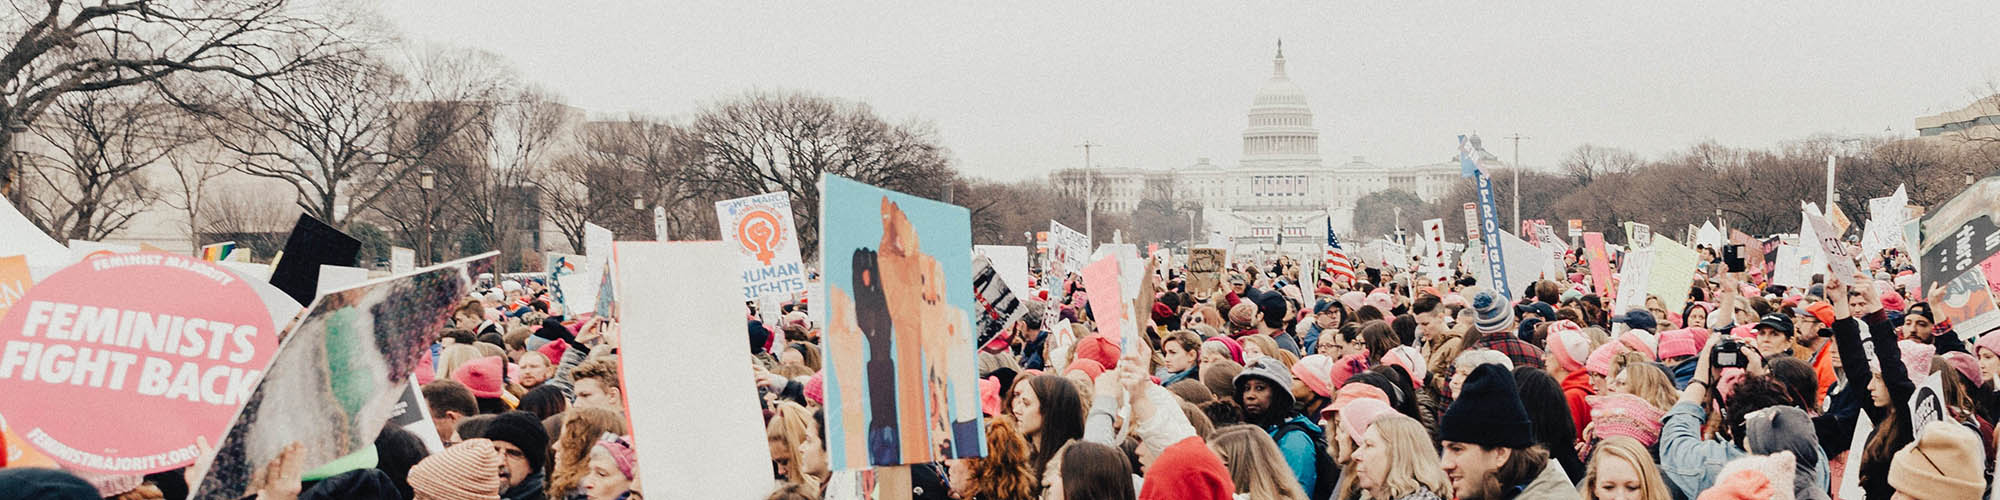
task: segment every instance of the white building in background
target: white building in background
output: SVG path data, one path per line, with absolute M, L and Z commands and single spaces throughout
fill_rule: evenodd
M 1332 166 L 1325 165 L 1320 154 L 1320 138 L 1304 91 L 1287 76 L 1286 63 L 1280 43 L 1270 80 L 1258 91 L 1247 114 L 1247 127 L 1242 134 L 1242 161 L 1235 167 L 1222 167 L 1202 157 L 1189 166 L 1164 170 L 1132 169 L 1092 169 L 1096 209 L 1106 213 L 1128 213 L 1152 193 L 1163 199 L 1169 192 L 1176 203 L 1199 203 L 1207 230 L 1220 233 L 1238 247 L 1273 248 L 1282 232 L 1286 252 L 1316 250 L 1324 240 L 1327 217 L 1345 239 L 1362 240 L 1380 235 L 1346 235 L 1353 227 L 1355 201 L 1368 194 L 1391 189 L 1406 190 L 1431 203 L 1462 181 L 1456 160 L 1421 165 L 1389 167 L 1371 163 L 1361 156 L 1351 156 L 1348 162 Z M 1081 169 L 1066 169 L 1051 173 L 1051 181 L 1060 188 L 1082 193 L 1085 179 Z M 1489 165 L 1503 164 L 1489 153 L 1482 160 Z

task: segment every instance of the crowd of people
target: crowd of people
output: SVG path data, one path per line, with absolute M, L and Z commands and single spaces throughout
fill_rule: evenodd
M 1817 276 L 1810 287 L 1782 287 L 1705 260 L 1681 304 L 1650 295 L 1624 312 L 1588 286 L 1589 269 L 1572 258 L 1563 279 L 1534 281 L 1509 291 L 1485 286 L 1462 272 L 1447 280 L 1371 268 L 1361 280 L 1300 283 L 1297 263 L 1246 258 L 1217 277 L 1214 289 L 1191 289 L 1182 269 L 1164 270 L 1137 342 L 1102 334 L 1074 276 L 1034 276 L 1020 319 L 975 341 L 986 455 L 907 467 L 908 491 L 876 491 L 876 498 L 999 500 L 1056 499 L 1591 499 L 1648 500 L 1894 498 L 1927 500 L 1984 498 L 1992 471 L 2000 333 L 1956 331 L 1914 292 L 1906 259 L 1892 254 L 1852 276 Z M 391 425 L 375 441 L 373 463 L 306 478 L 296 445 L 258 472 L 251 488 L 260 498 L 577 499 L 640 499 L 637 457 L 623 402 L 616 322 L 565 317 L 540 283 L 507 281 L 462 303 L 416 375 L 442 450 L 433 452 L 412 432 Z M 822 335 L 802 299 L 774 311 L 746 311 L 746 330 L 763 405 L 774 500 L 825 499 L 841 476 L 828 468 Z M 120 477 L 14 467 L 0 470 L 1 498 L 184 498 L 187 471 Z M 1940 378 L 1942 416 L 1915 413 L 1907 403 L 1928 377 Z
M 295 443 L 255 474 L 249 489 L 259 499 L 632 500 L 642 499 L 635 443 L 629 430 L 620 386 L 617 323 L 599 319 L 569 320 L 540 282 L 507 280 L 460 303 L 438 342 L 430 347 L 415 375 L 442 449 L 434 453 L 418 434 L 397 426 L 383 427 L 362 465 L 309 471 L 303 469 L 304 447 Z M 20 467 L 0 469 L 0 499 L 187 499 L 201 466 L 139 476 L 101 475 L 53 469 Z
M 1466 274 L 1435 280 L 1390 270 L 1369 270 L 1364 280 L 1300 284 L 1294 262 L 1241 263 L 1225 271 L 1216 290 L 1191 289 L 1181 270 L 1166 271 L 1137 345 L 1099 333 L 1077 280 L 1035 275 L 1052 293 L 1037 291 L 1018 321 L 976 343 L 989 453 L 982 457 L 911 466 L 910 492 L 889 492 L 880 498 L 1043 499 L 1674 499 L 1985 498 L 1992 469 L 2000 333 L 1954 331 L 1917 295 L 1907 259 L 1892 251 L 1855 276 L 1816 276 L 1809 287 L 1772 286 L 1758 273 L 1728 273 L 1714 250 L 1707 248 L 1684 302 L 1648 296 L 1623 312 L 1588 286 L 1589 268 L 1572 255 L 1563 278 L 1525 283 L 1511 293 L 1484 286 Z M 819 499 L 832 476 L 825 463 L 821 362 L 816 331 L 802 308 L 789 307 L 780 326 L 749 325 L 759 384 L 765 391 L 777 499 Z M 1927 426 L 1906 406 L 1918 381 L 1941 377 L 1944 413 Z M 1057 325 L 1043 320 L 1048 307 L 1058 308 Z M 1853 490 L 1838 490 L 1843 477 L 1856 478 Z

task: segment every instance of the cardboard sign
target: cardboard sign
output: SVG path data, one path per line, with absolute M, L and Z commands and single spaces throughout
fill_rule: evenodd
M 990 258 L 982 255 L 974 258 L 972 285 L 974 289 L 974 296 L 980 307 L 980 313 L 975 323 L 977 329 L 978 340 L 976 344 L 981 346 L 1020 319 L 1026 313 L 1026 309 L 1010 288 L 1006 280 L 992 264 Z
M 400 274 L 409 272 L 415 269 L 415 260 L 416 255 L 415 250 L 407 248 L 391 246 L 390 251 L 390 272 L 393 274 Z
M 753 300 L 765 296 L 788 297 L 804 291 L 806 280 L 791 206 L 787 193 L 777 192 L 716 202 L 715 206 L 723 241 L 736 251 L 744 300 Z
M 1423 220 L 1424 246 L 1423 244 L 1424 257 L 1422 264 L 1426 277 L 1433 279 L 1443 279 L 1450 276 L 1451 270 L 1445 242 L 1443 238 L 1443 218 Z
M 1811 286 L 1811 278 L 1820 266 L 1814 258 L 1814 253 L 1806 251 L 1799 247 L 1788 245 L 1782 245 L 1778 247 L 1777 255 L 1771 279 L 1772 284 L 1789 287 L 1798 287 L 1802 288 Z
M 982 255 L 988 258 L 992 266 L 1005 283 L 1018 293 L 1025 293 L 1030 282 L 1028 248 L 1021 246 L 999 245 L 975 245 L 974 250 L 975 256 Z
M 1650 248 L 1654 241 L 1653 235 L 1650 226 L 1641 223 L 1631 222 L 1627 222 L 1626 227 L 1628 234 L 1628 238 L 1627 242 L 1630 247 L 1636 249 L 1643 249 Z
M 1186 289 L 1192 294 L 1204 296 L 1216 290 L 1220 283 L 1227 259 L 1226 250 L 1221 248 L 1198 247 L 1190 250 L 1187 268 L 1187 278 Z
M 649 491 L 672 492 L 664 497 L 749 500 L 764 498 L 772 487 L 769 452 L 755 387 L 747 369 L 753 362 L 743 335 L 742 301 L 732 290 L 736 274 L 731 267 L 714 265 L 731 259 L 740 251 L 735 245 L 721 242 L 616 242 L 619 296 L 635 306 L 626 311 L 620 350 L 622 387 L 646 389 L 624 391 L 640 466 L 638 470 Z M 829 402 L 836 387 L 827 384 Z
M 1653 249 L 1636 249 L 1625 252 L 1621 265 L 1616 292 L 1616 297 L 1612 314 L 1615 316 L 1634 309 L 1643 309 L 1647 292 L 1649 288 L 1653 257 Z
M 832 174 L 822 177 L 821 253 L 826 270 L 822 280 L 828 313 L 824 343 L 827 447 L 831 469 L 838 470 L 984 456 L 985 443 L 974 359 L 975 337 L 972 321 L 978 310 L 973 298 L 969 212 L 964 208 L 870 186 Z
M 1584 232 L 1583 220 L 1579 219 L 1568 219 L 1568 236 L 1573 239 L 1580 238 Z
M 473 289 L 473 276 L 492 272 L 496 251 L 480 255 L 369 282 L 319 297 L 291 326 L 265 372 L 217 445 L 214 463 L 205 471 L 194 471 L 203 477 L 195 491 L 198 498 L 235 498 L 242 495 L 254 471 L 268 464 L 292 441 L 305 444 L 304 467 L 308 471 L 371 445 L 382 427 L 388 423 L 424 352 L 440 335 L 453 310 Z
M 1656 237 L 1652 252 L 1652 263 L 1647 282 L 1646 290 L 1649 295 L 1657 296 L 1666 304 L 1684 304 L 1689 294 L 1699 258 L 1694 250 L 1670 239 Z
M 1831 273 L 1844 279 L 1851 279 L 1857 271 L 1853 251 L 1840 240 L 1840 232 L 1834 230 L 1825 218 L 1809 212 L 1805 214 L 1805 219 L 1812 229 L 1816 240 L 1810 243 L 1802 241 L 1802 245 L 1817 245 L 1825 257 Z
M 361 247 L 360 241 L 308 215 L 301 214 L 294 227 L 271 274 L 270 283 L 289 294 L 298 303 L 310 303 L 316 294 L 320 265 L 354 266 Z
M 1704 223 L 1697 229 L 1694 241 L 1696 245 L 1708 247 L 1712 249 L 1719 249 L 1724 242 L 1724 237 L 1722 231 L 1711 222 L 1704 221 Z
M 235 241 L 228 241 L 201 246 L 200 253 L 202 259 L 207 261 L 216 262 L 229 259 L 231 253 L 239 247 Z
M 1468 202 L 1463 205 L 1466 233 L 1466 240 L 1469 246 L 1480 239 L 1479 224 L 1479 218 L 1476 204 Z
M 1056 269 L 1062 272 L 1052 274 L 1054 280 L 1064 279 L 1066 273 L 1080 272 L 1087 264 L 1087 258 L 1091 251 L 1091 243 L 1086 235 L 1051 219 L 1049 231 L 1052 269 Z M 1062 267 L 1052 267 L 1059 263 Z
M 279 338 L 269 313 L 253 287 L 235 275 L 197 258 L 163 253 L 132 253 L 101 256 L 67 267 L 30 288 L 0 321 L 0 395 L 0 410 L 26 442 L 69 468 L 108 474 L 144 474 L 186 466 L 196 460 L 197 438 L 220 442 L 218 433 L 246 400 L 277 347 Z M 84 414 L 107 416 L 144 415 L 144 425 L 107 425 L 102 418 L 78 418 Z
M 368 280 L 369 274 L 368 270 L 356 267 L 321 265 L 319 275 L 315 288 L 315 295 L 323 295 L 329 292 L 344 289 Z

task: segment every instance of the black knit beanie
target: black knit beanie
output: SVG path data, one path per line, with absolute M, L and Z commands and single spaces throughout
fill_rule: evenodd
M 1498 365 L 1484 364 L 1474 369 L 1466 378 L 1460 396 L 1447 409 L 1441 419 L 1439 434 L 1440 440 L 1475 444 L 1487 447 L 1528 448 L 1536 443 L 1530 418 L 1523 405 L 1512 373 Z
M 526 456 L 533 471 L 545 471 L 544 467 L 549 439 L 540 419 L 531 413 L 523 411 L 511 411 L 498 415 L 480 436 L 490 440 L 507 442 L 521 449 Z

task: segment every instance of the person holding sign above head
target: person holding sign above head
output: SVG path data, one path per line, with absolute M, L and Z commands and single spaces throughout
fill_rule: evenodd
M 1881 309 L 1872 286 L 1860 286 L 1864 307 L 1855 311 L 1848 302 L 1832 301 L 1835 320 L 1833 327 L 1837 350 L 1843 355 L 1842 366 L 1849 381 L 1865 381 L 1869 400 L 1860 406 L 1875 425 L 1866 440 L 1851 443 L 1851 449 L 1859 452 L 1859 459 L 1851 453 L 1847 460 L 1847 467 L 1859 467 L 1860 485 L 1869 498 L 1888 498 L 1895 492 L 1889 482 L 1889 470 L 1896 451 L 1914 441 L 1912 422 L 1902 402 L 1909 400 L 1915 389 L 1910 373 L 1904 365 L 1894 329 Z M 1846 278 L 1835 277 L 1828 280 L 1824 289 L 1829 297 L 1846 296 L 1850 282 L 1866 283 L 1865 277 L 1858 275 Z M 1874 348 L 1872 359 L 1865 356 L 1861 327 L 1863 320 L 1867 323 L 1870 341 Z

